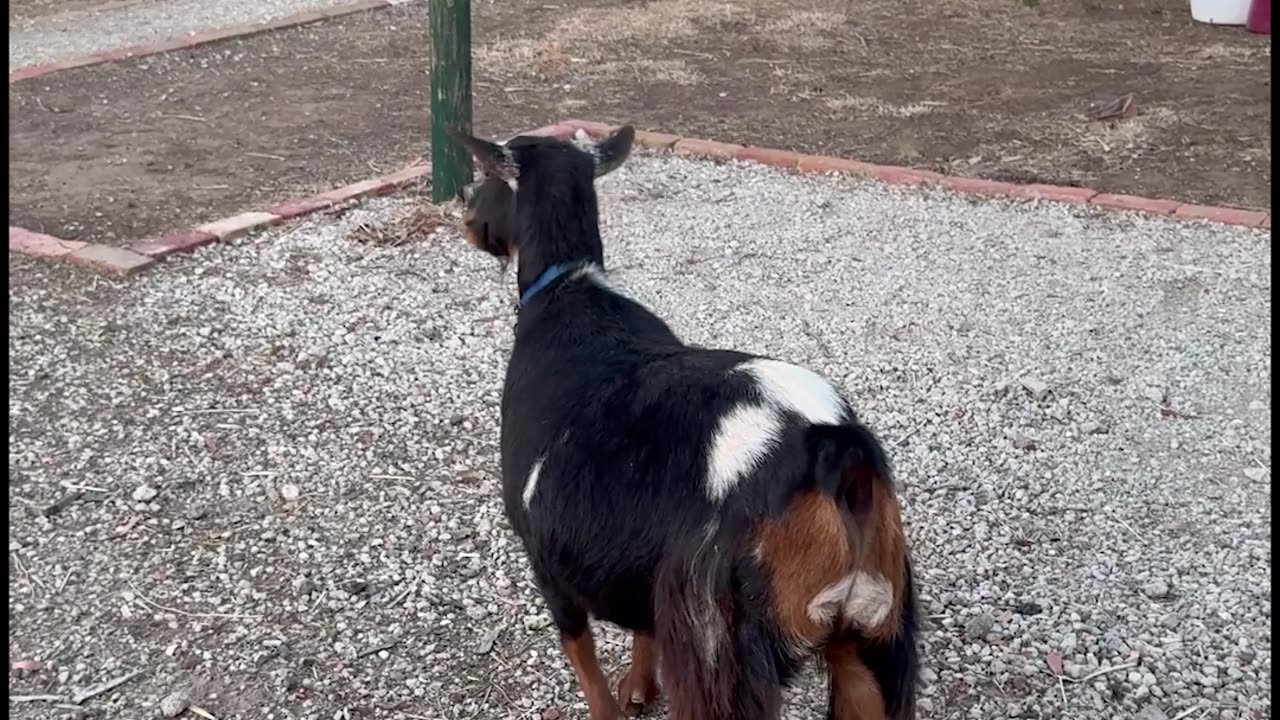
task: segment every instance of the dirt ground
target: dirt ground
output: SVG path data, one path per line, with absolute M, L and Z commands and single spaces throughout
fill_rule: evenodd
M 1086 185 L 1101 190 L 1263 208 L 1270 206 L 1270 38 L 1192 23 L 1185 0 L 939 0 L 904 10 L 902 2 L 657 0 L 544 3 L 540 0 L 477 1 L 474 5 L 477 128 L 497 135 L 571 116 L 636 124 L 640 127 L 997 179 Z M 67 237 L 120 242 L 182 227 L 192 218 L 209 219 L 398 168 L 427 152 L 426 8 L 414 4 L 187 51 L 59 73 L 10 86 L 10 223 Z M 1132 92 L 1136 117 L 1092 123 L 1088 112 Z

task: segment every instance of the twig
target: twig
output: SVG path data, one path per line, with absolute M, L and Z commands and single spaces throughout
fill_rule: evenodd
M 49 112 L 58 114 L 71 112 L 71 110 L 51 107 L 45 105 L 39 97 L 35 99 L 40 108 Z
M 209 122 L 205 118 L 196 116 L 177 114 L 179 115 L 171 115 L 161 114 L 160 117 L 165 118 L 185 120 L 205 123 Z
M 283 161 L 287 159 L 282 156 L 267 153 L 251 152 L 246 152 L 243 154 L 247 156 Z
M 711 60 L 716 60 L 716 57 L 710 54 L 679 49 L 672 49 L 671 51 L 675 53 Z
M 38 586 L 47 593 L 49 589 L 39 577 L 32 574 L 22 561 L 17 551 L 13 551 L 12 555 L 16 564 L 26 577 L 28 582 Z
M 53 695 L 12 695 L 8 698 L 11 703 L 46 702 L 61 702 L 67 699 L 63 696 Z
M 83 496 L 84 491 L 80 490 L 72 490 L 50 505 L 42 508 L 41 513 L 44 517 L 52 517 L 76 502 Z
M 1142 542 L 1143 537 L 1138 533 L 1125 521 L 1113 512 L 1107 513 L 1118 523 L 1132 534 L 1136 538 Z
M 387 650 L 394 648 L 400 642 L 398 638 L 387 642 L 376 645 L 359 652 L 356 657 L 358 660 L 368 656 Z
M 196 618 L 218 618 L 251 619 L 261 618 L 261 615 L 255 614 L 231 613 L 198 613 L 186 611 L 181 609 L 163 605 L 149 598 L 131 581 L 130 587 L 144 603 L 162 611 L 174 613 L 182 616 Z
M 180 414 L 217 414 L 221 413 L 234 414 L 256 414 L 260 412 L 257 408 L 218 408 L 196 409 L 189 409 L 179 408 L 173 412 Z
M 107 493 L 112 491 L 108 489 L 99 487 L 77 484 L 66 481 L 61 481 L 60 485 L 65 488 L 71 490 L 76 490 L 88 492 Z
M 907 432 L 905 435 L 894 442 L 894 446 L 902 446 L 921 430 L 925 427 L 925 423 L 919 423 Z
M 368 476 L 374 480 L 389 480 L 412 481 L 416 479 L 411 476 L 381 474 L 376 474 Z
M 392 600 L 388 605 L 388 607 L 394 607 L 403 601 L 414 591 L 415 587 L 412 583 L 407 588 Z
M 1065 679 L 1074 683 L 1084 683 L 1101 676 L 1115 672 L 1136 667 L 1140 664 L 1137 662 L 1132 662 L 1105 668 L 1103 668 L 1081 678 L 1077 679 L 1066 677 Z
M 79 705 L 88 700 L 110 691 L 143 674 L 142 670 L 136 669 L 118 677 L 98 684 L 92 685 L 77 692 L 70 697 L 73 704 Z
M 207 720 L 217 720 L 217 718 L 210 712 L 196 705 L 188 705 L 188 710 L 192 713 L 197 715 Z
M 1182 720 L 1198 710 L 1202 710 L 1201 715 L 1202 718 L 1209 713 L 1209 708 L 1203 708 L 1196 706 L 1194 706 L 1185 710 L 1172 718 L 1171 720 Z

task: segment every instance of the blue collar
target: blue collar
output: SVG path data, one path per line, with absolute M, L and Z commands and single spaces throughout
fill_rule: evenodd
M 530 300 L 538 293 L 563 274 L 570 269 L 571 265 L 567 264 L 557 264 L 549 267 L 541 273 L 539 277 L 521 294 L 519 301 L 521 306 L 527 305 Z

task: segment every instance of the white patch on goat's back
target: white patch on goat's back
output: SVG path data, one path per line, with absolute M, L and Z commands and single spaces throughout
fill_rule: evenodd
M 764 358 L 757 358 L 739 365 L 738 369 L 747 372 L 755 378 L 761 391 L 768 400 L 783 408 L 796 412 L 813 424 L 835 425 L 847 420 L 846 405 L 831 383 L 811 370 L 792 364 Z
M 522 494 L 522 498 L 525 509 L 529 509 L 533 497 L 536 491 L 539 478 L 545 458 L 540 456 L 534 463 L 529 472 Z
M 884 577 L 857 571 L 839 579 L 819 592 L 810 602 L 806 609 L 811 620 L 822 625 L 829 625 L 838 619 L 843 624 L 865 629 L 876 628 L 887 619 L 893 607 L 894 595 L 891 585 Z
M 708 460 L 708 472 L 706 480 L 706 494 L 713 500 L 722 500 L 730 493 L 742 477 L 752 472 L 776 445 L 783 425 L 782 419 L 777 409 L 765 405 L 751 404 L 739 404 L 720 418 L 711 442 Z

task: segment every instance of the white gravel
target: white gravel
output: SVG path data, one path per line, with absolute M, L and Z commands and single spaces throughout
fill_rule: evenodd
M 923 592 L 925 680 L 920 718 L 1270 718 L 1270 237 L 1262 232 L 1047 205 L 1018 205 L 671 158 L 639 158 L 602 182 L 607 251 L 615 285 L 657 309 L 690 341 L 760 351 L 807 364 L 835 379 L 892 447 Z M 227 718 L 536 718 L 552 706 L 565 718 L 585 718 L 584 707 L 500 509 L 496 480 L 498 399 L 513 315 L 513 280 L 451 233 L 399 249 L 353 244 L 345 235 L 359 223 L 382 223 L 407 201 L 386 198 L 338 219 L 318 219 L 167 264 L 124 286 L 21 260 L 10 260 L 10 658 L 45 662 L 45 670 L 10 673 L 10 694 L 62 694 L 138 667 L 147 673 L 85 704 L 143 718 L 170 695 Z M 819 719 L 822 687 L 814 680 L 798 690 L 787 718 Z M 622 635 L 604 631 L 605 669 L 622 667 Z M 48 519 L 40 511 L 66 495 L 65 483 L 93 487 Z M 10 705 L 14 717 L 55 717 L 48 703 Z M 1051 658 L 1061 657 L 1063 681 L 1050 675 Z
M 348 4 L 345 0 L 158 0 L 145 0 L 138 4 L 111 9 L 75 11 L 9 22 L 9 72 L 25 66 L 87 55 L 101 51 L 152 42 L 245 23 L 259 23 L 303 11 Z M 399 0 L 398 4 L 421 0 Z

